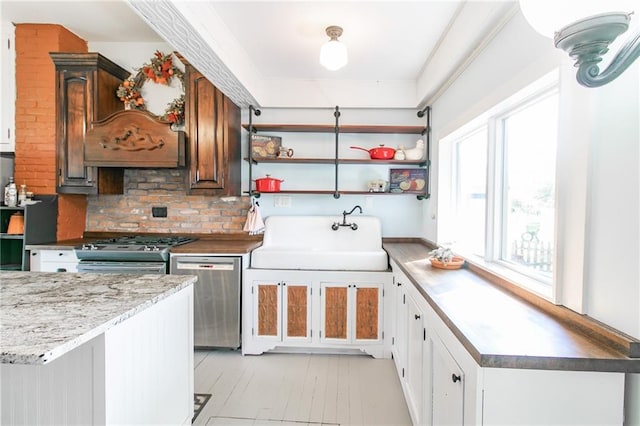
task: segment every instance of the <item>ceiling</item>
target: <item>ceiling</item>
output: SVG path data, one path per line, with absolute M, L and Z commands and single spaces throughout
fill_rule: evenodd
M 243 8 L 236 2 L 219 2 L 213 6 L 230 31 L 254 61 L 265 78 L 325 78 L 383 80 L 398 80 L 415 79 L 459 6 L 460 1 L 364 2 L 316 2 L 259 2 Z M 343 69 L 333 72 L 325 69 L 318 63 L 320 47 L 328 40 L 325 30 L 328 25 L 340 25 L 344 31 L 340 39 L 348 48 L 349 62 Z
M 398 94 L 403 90 L 412 91 L 406 98 L 390 101 L 409 107 L 418 106 L 434 95 L 458 72 L 470 55 L 495 28 L 514 3 L 505 1 L 485 2 L 452 0 L 374 1 L 206 1 L 168 0 L 151 2 L 146 0 L 58 1 L 18 1 L 0 0 L 3 21 L 18 23 L 58 23 L 89 42 L 168 42 L 208 77 L 239 104 L 287 104 L 279 99 L 285 82 L 293 82 L 291 87 L 315 88 L 328 85 L 338 92 L 345 87 L 393 88 Z M 345 29 L 341 39 L 348 47 L 349 63 L 343 69 L 332 72 L 321 67 L 318 62 L 319 49 L 326 40 L 325 27 L 337 24 Z
M 15 23 L 45 23 L 60 24 L 88 42 L 123 42 L 132 41 L 143 42 L 164 41 L 161 37 L 144 22 L 131 8 L 127 3 L 121 0 L 89 1 L 63 1 L 47 0 L 43 1 L 21 0 L 0 0 L 1 15 L 3 20 Z

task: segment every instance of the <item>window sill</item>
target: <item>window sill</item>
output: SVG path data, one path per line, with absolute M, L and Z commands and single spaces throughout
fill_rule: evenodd
M 472 270 L 486 277 L 488 275 L 493 276 L 492 281 L 499 280 L 501 285 L 506 287 L 510 290 L 517 293 L 524 291 L 531 293 L 548 301 L 553 302 L 553 294 L 551 285 L 534 279 L 528 276 L 506 267 L 497 262 L 489 262 L 475 255 L 467 255 L 460 253 Z

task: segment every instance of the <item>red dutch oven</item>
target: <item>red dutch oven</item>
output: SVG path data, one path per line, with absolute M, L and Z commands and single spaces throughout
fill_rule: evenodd
M 266 177 L 262 178 L 255 179 L 256 187 L 257 192 L 280 192 L 280 185 L 283 180 L 277 179 L 271 177 L 267 173 Z
M 394 148 L 386 147 L 384 145 L 380 145 L 380 147 L 369 149 L 353 146 L 349 148 L 356 149 L 367 151 L 369 154 L 371 159 L 382 160 L 389 160 L 393 159 L 396 151 Z

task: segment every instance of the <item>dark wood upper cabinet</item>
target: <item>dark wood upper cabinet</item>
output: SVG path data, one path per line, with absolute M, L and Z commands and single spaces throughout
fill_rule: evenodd
M 126 110 L 117 112 L 100 121 L 93 122 L 85 138 L 84 163 L 89 166 L 112 167 L 159 168 L 173 168 L 185 166 L 185 133 L 181 131 L 172 131 L 170 123 L 146 111 L 140 110 Z
M 240 138 L 241 128 L 239 108 L 190 64 L 182 59 L 185 64 L 186 71 L 185 78 L 186 89 L 185 98 L 185 119 L 189 150 L 189 192 L 193 194 L 212 195 L 241 195 L 241 147 Z
M 109 194 L 121 194 L 123 190 L 123 170 L 119 168 L 105 169 L 85 166 L 84 160 L 85 136 L 93 121 L 100 120 L 124 108 L 123 104 L 116 96 L 116 91 L 120 83 L 129 76 L 129 72 L 98 53 L 50 53 L 56 72 L 56 139 L 57 177 L 56 189 L 58 193 L 94 194 L 98 193 Z

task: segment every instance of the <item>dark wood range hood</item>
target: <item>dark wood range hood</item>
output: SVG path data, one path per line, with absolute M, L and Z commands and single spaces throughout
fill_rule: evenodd
M 146 111 L 136 110 L 126 110 L 117 112 L 102 120 L 93 122 L 86 135 L 84 149 L 84 162 L 86 166 L 109 167 L 155 168 L 171 168 L 182 167 L 186 165 L 185 132 L 172 130 L 169 122 L 165 121 Z

